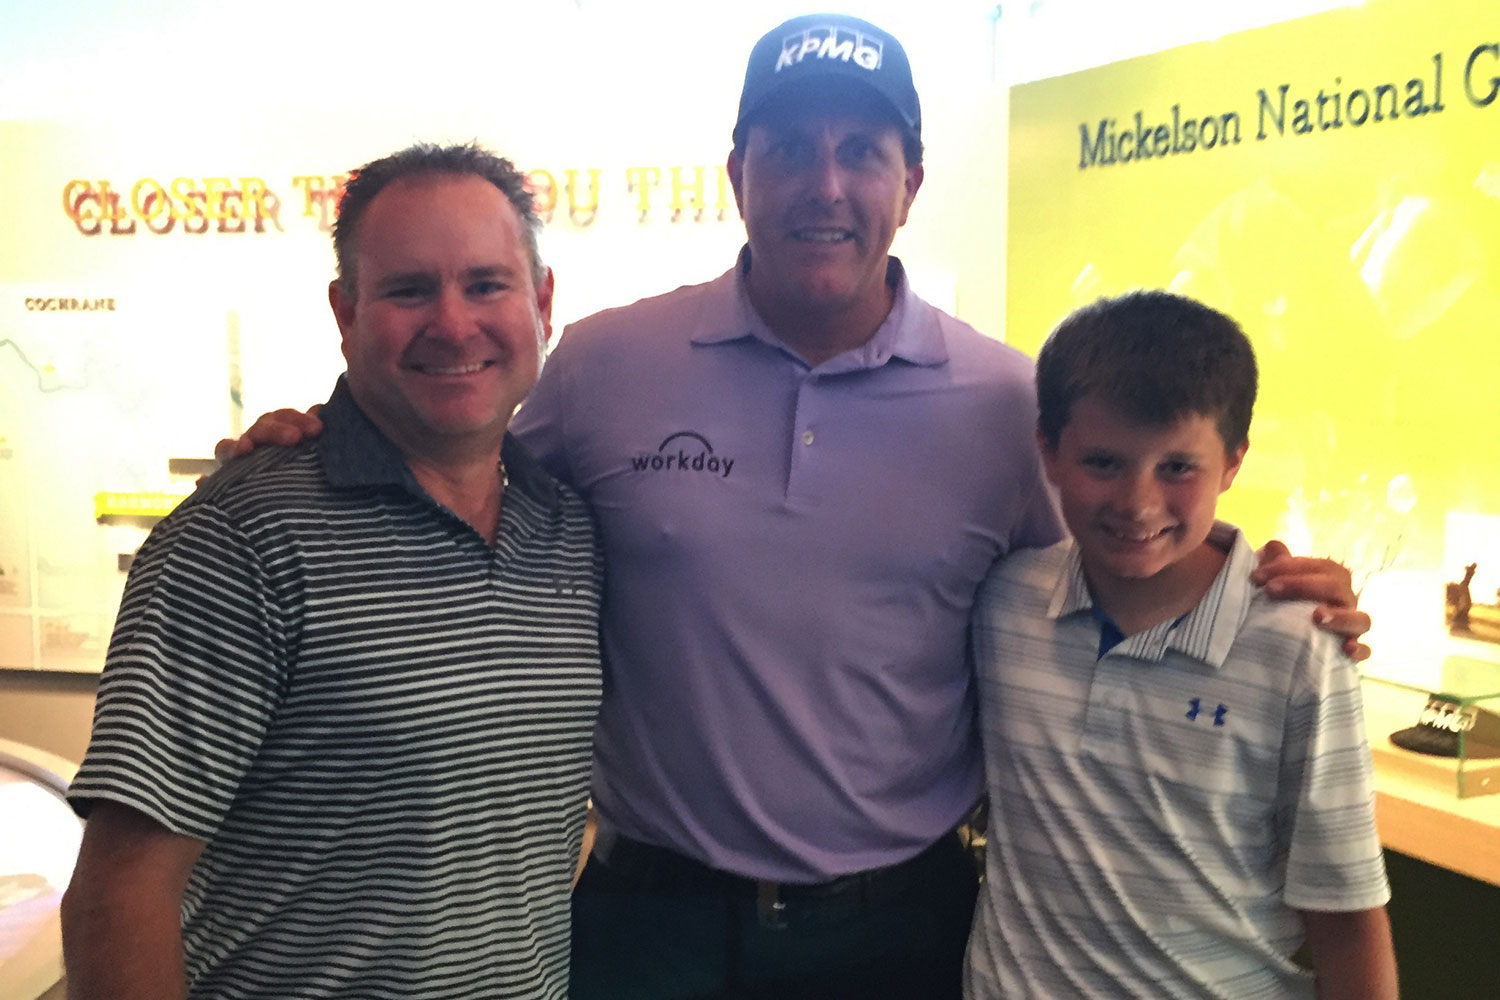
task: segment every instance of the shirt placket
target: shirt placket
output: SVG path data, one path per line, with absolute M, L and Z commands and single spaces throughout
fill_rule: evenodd
M 1129 696 L 1124 675 L 1129 663 L 1122 656 L 1112 652 L 1097 660 L 1089 688 L 1081 739 L 1081 749 L 1103 756 L 1108 757 L 1119 747 L 1124 735 L 1124 719 Z
M 827 445 L 819 436 L 824 429 L 821 425 L 824 391 L 821 378 L 816 373 L 806 372 L 799 377 L 791 429 L 790 456 L 785 496 L 788 503 L 816 503 L 815 478 L 818 467 L 820 450 Z

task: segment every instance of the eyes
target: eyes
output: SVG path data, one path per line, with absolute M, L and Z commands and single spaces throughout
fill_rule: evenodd
M 1123 456 L 1103 451 L 1086 452 L 1080 457 L 1079 464 L 1095 478 L 1105 479 L 1120 476 L 1128 470 L 1129 465 Z M 1192 477 L 1200 468 L 1200 464 L 1194 459 L 1183 457 L 1174 457 L 1159 462 L 1155 467 L 1155 474 L 1159 478 L 1169 482 L 1181 481 Z
M 485 278 L 470 282 L 466 289 L 466 294 L 475 297 L 488 297 L 496 295 L 506 290 L 510 287 L 508 283 L 495 278 Z
M 439 281 L 429 276 L 413 275 L 396 278 L 380 284 L 379 294 L 382 299 L 400 305 L 414 305 L 426 303 L 438 295 L 441 286 Z M 482 301 L 494 298 L 504 293 L 511 287 L 511 283 L 497 276 L 487 274 L 467 278 L 463 286 L 463 293 L 466 299 L 473 301 Z
M 813 135 L 800 133 L 785 133 L 771 137 L 767 151 L 772 161 L 783 170 L 806 169 L 817 165 L 821 147 Z M 886 150 L 873 135 L 855 133 L 841 138 L 834 150 L 834 160 L 841 167 L 852 170 L 868 169 L 885 164 L 889 158 Z
M 382 297 L 388 300 L 397 302 L 408 303 L 425 300 L 431 292 L 427 285 L 412 283 L 385 287 L 382 293 Z
M 1199 467 L 1197 463 L 1185 460 L 1170 460 L 1158 466 L 1158 473 L 1171 478 L 1185 478 L 1198 471 Z

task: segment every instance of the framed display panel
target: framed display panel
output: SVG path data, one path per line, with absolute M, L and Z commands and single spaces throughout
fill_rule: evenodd
M 1196 297 L 1238 319 L 1256 346 L 1261 384 L 1246 465 L 1219 508 L 1257 543 L 1279 536 L 1298 553 L 1333 556 L 1351 566 L 1387 641 L 1376 650 L 1409 644 L 1425 650 L 1384 666 L 1424 689 L 1452 647 L 1442 617 L 1443 588 L 1477 560 L 1474 602 L 1492 602 L 1500 571 L 1474 524 L 1500 524 L 1500 335 L 1500 25 L 1493 4 L 1472 0 L 1379 0 L 1015 88 L 1010 104 L 1006 336 L 1030 353 L 1072 308 L 1138 287 L 1166 288 Z M 1464 640 L 1467 655 L 1500 660 L 1500 646 Z
M 92 672 L 101 669 L 129 565 L 150 530 L 215 466 L 209 450 L 263 411 L 324 401 L 344 363 L 325 293 L 334 269 L 330 236 L 337 197 L 349 167 L 416 141 L 458 142 L 475 138 L 447 127 L 351 114 L 335 122 L 293 127 L 272 115 L 242 115 L 234 129 L 165 137 L 114 125 L 53 122 L 0 122 L 0 143 L 11 153 L 0 162 L 0 230 L 19 251 L 0 258 L 0 669 Z M 721 135 L 667 145 L 641 134 L 592 154 L 547 122 L 514 115 L 510 130 L 480 140 L 513 156 L 534 190 L 544 225 L 542 253 L 559 274 L 553 321 L 558 329 L 577 316 L 685 281 L 704 280 L 730 264 L 744 236 L 722 164 Z

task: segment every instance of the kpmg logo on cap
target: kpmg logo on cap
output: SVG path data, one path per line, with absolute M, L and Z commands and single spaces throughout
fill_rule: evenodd
M 883 48 L 881 41 L 854 30 L 832 26 L 816 26 L 784 39 L 782 50 L 775 67 L 775 72 L 797 65 L 809 57 L 821 60 L 851 62 L 867 70 L 874 71 L 881 65 Z

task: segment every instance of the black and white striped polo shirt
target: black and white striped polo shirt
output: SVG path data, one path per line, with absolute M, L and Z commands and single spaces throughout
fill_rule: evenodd
M 580 848 L 589 778 L 591 733 L 601 688 L 597 633 L 601 569 L 590 515 L 581 499 L 549 477 L 508 437 L 502 453 L 510 476 L 495 547 L 418 488 L 395 449 L 358 410 L 342 381 L 324 411 L 323 437 L 295 448 L 262 448 L 215 475 L 152 532 L 133 565 L 101 683 L 91 746 L 69 796 L 81 813 L 99 798 L 122 802 L 207 845 L 188 885 L 182 914 L 187 973 L 192 997 L 530 998 L 567 996 L 570 880 Z

